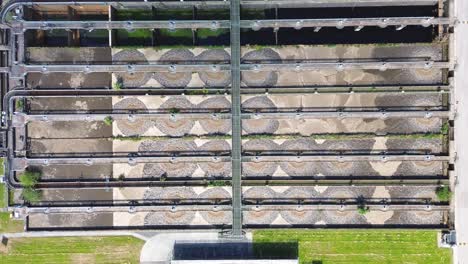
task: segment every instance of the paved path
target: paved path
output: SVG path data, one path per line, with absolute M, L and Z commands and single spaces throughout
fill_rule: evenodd
M 456 164 L 456 171 L 457 177 L 455 189 L 455 226 L 457 234 L 457 246 L 454 251 L 454 263 L 468 263 L 468 136 L 468 64 L 468 1 L 464 0 L 455 0 L 455 15 L 460 22 L 455 29 L 455 59 L 457 63 L 455 75 L 455 98 L 457 111 L 455 131 L 457 159 Z
M 142 232 L 118 231 L 108 230 L 104 230 L 100 231 L 42 231 L 32 232 L 10 233 L 6 233 L 0 234 L 0 236 L 4 236 L 8 238 L 23 238 L 46 237 L 64 237 L 81 236 L 85 237 L 100 236 L 132 236 L 145 241 L 149 239 L 153 234 L 151 233 L 146 234 Z

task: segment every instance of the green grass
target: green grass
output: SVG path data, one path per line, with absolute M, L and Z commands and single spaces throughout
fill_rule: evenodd
M 140 9 L 130 10 L 126 10 L 120 9 L 122 10 L 118 10 L 115 12 L 116 20 L 128 20 L 132 21 L 137 20 L 152 20 L 152 12 L 149 10 Z
M 103 121 L 107 126 L 111 126 L 112 125 L 114 120 L 113 119 L 111 116 L 106 116 Z
M 445 202 L 449 202 L 452 196 L 452 193 L 449 187 L 450 186 L 440 186 L 442 187 L 438 187 L 436 191 L 436 194 L 439 200 Z
M 5 185 L 6 184 L 0 184 L 0 208 L 3 208 L 7 206 L 6 201 L 6 200 L 5 196 L 8 190 L 7 189 Z M 0 175 L 4 175 L 4 159 L 2 158 L 0 158 Z
M 196 33 L 197 37 L 201 39 L 206 39 L 210 37 L 217 37 L 224 34 L 228 34 L 230 30 L 226 29 L 219 29 L 215 30 L 207 29 L 198 29 Z
M 140 39 L 151 38 L 152 36 L 152 31 L 148 29 L 136 29 L 132 31 L 128 31 L 124 29 L 118 29 L 117 31 L 117 35 L 121 38 L 135 38 Z
M 41 172 L 36 171 L 32 171 L 27 169 L 25 171 L 18 176 L 20 182 L 23 187 L 34 187 L 42 176 Z
M 319 263 L 323 264 L 352 263 L 389 263 L 434 264 L 451 263 L 451 249 L 441 249 L 437 247 L 437 232 L 422 230 L 273 230 L 269 230 L 256 230 L 253 235 L 254 249 L 257 255 L 268 256 L 277 255 L 288 257 L 294 256 L 296 251 L 301 264 Z M 267 243 L 286 243 L 276 245 Z
M 22 220 L 14 220 L 10 218 L 10 213 L 6 212 L 1 212 L 0 215 L 0 233 L 8 233 L 21 232 L 23 231 L 24 223 Z M 0 248 L 0 252 L 2 252 L 1 249 L 1 245 Z M 2 263 L 3 264 L 4 263 L 0 261 L 0 263 Z M 1 256 L 0 260 L 2 260 Z
M 7 193 L 7 189 L 5 185 L 6 184 L 0 184 L 0 208 L 3 208 L 7 206 L 5 198 L 5 194 Z
M 193 35 L 191 34 L 193 34 L 191 29 L 177 29 L 173 30 L 167 29 L 160 29 L 160 32 L 161 36 L 171 37 L 180 38 L 192 39 Z
M 4 158 L 0 158 L 0 175 L 4 175 Z
M 120 236 L 122 237 L 65 237 L 43 238 L 18 238 L 10 239 L 5 253 L 0 253 L 0 263 L 4 264 L 19 263 L 139 263 L 139 255 L 144 241 L 131 237 Z

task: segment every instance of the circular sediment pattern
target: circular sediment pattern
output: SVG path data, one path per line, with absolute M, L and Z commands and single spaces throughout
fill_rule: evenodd
M 279 145 L 275 142 L 273 140 L 267 139 L 253 139 L 245 142 L 242 147 L 243 147 L 243 151 L 257 152 L 274 151 L 279 149 Z
M 295 225 L 312 225 L 319 221 L 321 216 L 319 212 L 315 211 L 305 210 L 285 210 L 280 212 L 281 216 L 290 224 Z
M 171 111 L 190 110 L 196 107 L 193 103 L 188 100 L 186 96 L 176 95 L 174 96 L 170 96 L 160 107 L 161 110 Z
M 137 119 L 133 120 L 131 119 L 125 120 L 121 119 L 116 121 L 117 126 L 122 133 L 127 136 L 132 136 L 144 134 L 146 132 L 153 126 L 153 121 L 146 119 Z M 136 98 L 125 98 L 113 105 L 113 110 L 117 112 L 122 111 L 126 112 L 130 110 L 137 111 L 140 113 L 147 113 L 148 111 L 145 104 L 141 101 Z
M 293 177 L 308 176 L 313 176 L 317 175 L 317 163 L 311 162 L 280 162 L 280 166 L 283 171 L 289 176 Z
M 169 202 L 186 199 L 193 199 L 197 198 L 197 194 L 193 190 L 191 187 L 165 187 L 167 188 L 159 187 L 151 187 L 147 190 L 146 190 L 143 196 L 143 199 L 148 200 L 169 201 Z
M 357 197 L 352 187 L 328 187 L 321 195 L 321 197 L 336 199 L 352 199 Z
M 267 71 L 245 71 L 241 72 L 241 81 L 248 86 L 253 87 L 270 87 L 275 85 L 278 80 L 278 76 L 277 72 Z M 281 58 L 278 53 L 271 49 L 267 48 L 266 49 L 258 50 L 251 51 L 245 54 L 242 58 L 243 63 L 276 63 L 281 60 Z
M 231 224 L 232 220 L 232 212 L 230 211 L 217 211 L 213 210 L 211 211 L 200 211 L 200 214 L 205 221 L 212 225 L 227 225 Z
M 289 188 L 285 191 L 282 193 L 281 197 L 293 199 L 310 199 L 315 198 L 319 196 L 319 193 L 312 187 L 303 187 L 297 186 L 299 187 L 294 186 Z
M 155 121 L 155 126 L 163 133 L 170 136 L 183 136 L 189 133 L 195 124 L 195 121 L 191 119 L 178 119 L 176 114 L 174 114 L 174 119 L 165 119 L 161 118 Z M 182 96 L 173 96 L 163 103 L 160 108 L 170 111 L 178 111 L 181 109 L 189 109 L 195 107 L 189 100 Z
M 242 165 L 242 174 L 246 177 L 267 177 L 272 176 L 275 172 L 278 166 L 278 164 L 273 162 L 243 162 Z
M 242 108 L 253 112 L 258 111 L 267 110 L 276 110 L 277 108 L 273 101 L 269 98 L 266 96 L 256 96 L 248 99 L 243 102 L 242 103 Z
M 156 178 L 163 176 L 170 177 L 191 177 L 196 170 L 197 169 L 197 165 L 193 163 L 181 162 L 177 162 L 173 163 L 148 163 L 144 165 L 143 170 L 143 176 L 151 178 L 155 177 Z
M 365 161 L 366 162 L 317 162 L 317 172 L 323 175 L 330 176 L 375 176 L 380 174 L 375 171 L 372 167 L 369 162 Z
M 206 131 L 211 134 L 224 134 L 228 133 L 231 129 L 231 120 L 227 119 L 213 120 L 215 119 L 205 119 L 199 121 L 202 128 Z M 227 97 L 221 96 L 215 96 L 207 99 L 199 103 L 197 107 L 200 109 L 212 111 L 225 111 L 225 110 L 229 111 L 231 107 L 231 102 L 225 98 Z
M 269 211 L 261 210 L 261 209 L 257 211 L 247 211 L 243 213 L 244 217 L 244 223 L 247 225 L 268 225 L 270 224 L 278 217 L 279 213 L 278 211 Z
M 231 109 L 231 105 L 230 101 L 225 97 L 227 96 L 212 96 L 208 98 L 199 103 L 197 107 L 202 110 L 217 111 L 230 111 Z
M 296 139 L 288 140 L 284 141 L 281 145 L 281 149 L 291 151 L 309 151 L 317 149 L 315 142 L 314 140 L 303 138 L 299 138 L 301 139 Z
M 147 141 L 144 141 L 139 145 L 138 150 L 140 152 L 194 152 L 198 149 L 194 141 L 185 140 L 181 139 L 170 139 L 166 140 L 155 141 L 151 140 Z
M 231 163 L 229 162 L 203 162 L 198 164 L 201 169 L 205 172 L 205 176 L 208 177 L 230 177 L 231 175 Z
M 279 126 L 279 121 L 274 119 L 261 119 L 257 120 L 253 119 L 243 120 L 242 125 L 243 130 L 249 134 L 271 134 L 278 130 Z M 266 96 L 260 96 L 256 97 L 253 97 L 247 100 L 242 103 L 242 108 L 255 112 L 255 111 L 268 110 L 275 110 L 276 108 L 275 104 Z
M 395 211 L 390 219 L 384 222 L 387 225 L 438 225 L 442 224 L 443 218 L 443 211 Z
M 412 175 L 417 176 L 424 175 L 422 176 L 433 175 L 442 175 L 444 172 L 443 165 L 441 162 L 429 161 L 403 161 L 398 167 L 397 171 L 393 174 L 396 176 L 408 176 Z
M 206 86 L 211 87 L 227 87 L 231 82 L 231 76 L 229 71 L 220 71 L 216 72 L 199 72 L 200 79 L 204 82 Z M 197 60 L 201 62 L 218 64 L 216 63 L 229 63 L 230 59 L 230 55 L 226 51 L 222 49 L 210 49 L 204 51 L 197 56 Z
M 212 187 L 214 188 L 210 188 L 200 194 L 199 194 L 198 198 L 202 199 L 219 200 L 230 199 L 231 197 L 230 193 L 228 191 L 221 187 Z
M 192 222 L 195 217 L 195 211 L 166 211 L 162 212 L 155 212 L 149 213 L 145 216 L 144 223 L 145 226 L 149 226 L 170 225 L 188 225 Z
M 218 225 L 227 224 L 232 221 L 232 213 L 229 211 L 217 211 L 213 210 L 211 211 L 200 211 L 201 216 L 209 223 L 213 225 Z M 211 188 L 201 193 L 197 198 L 203 199 L 218 200 L 222 200 L 231 199 L 230 193 L 223 188 L 219 187 Z
M 148 63 L 144 54 L 136 50 L 123 50 L 113 55 L 112 59 L 114 63 L 121 64 L 148 64 Z M 117 78 L 122 80 L 124 87 L 140 87 L 147 83 L 152 77 L 152 73 L 138 72 L 134 73 L 116 73 Z
M 202 162 L 198 164 L 205 173 L 205 177 L 229 177 L 231 174 L 231 162 Z M 199 147 L 199 151 L 205 151 L 209 152 L 213 151 L 218 152 L 229 152 L 231 148 L 229 144 L 226 140 L 212 140 L 205 143 Z
M 322 220 L 328 225 L 348 225 L 367 224 L 367 220 L 366 220 L 365 216 L 361 215 L 356 211 L 352 211 L 346 210 L 348 211 L 328 210 L 324 210 L 322 213 Z
M 230 144 L 225 140 L 219 139 L 221 140 L 211 140 L 201 145 L 198 149 L 201 151 L 214 151 L 219 152 L 230 151 L 231 149 Z
M 268 187 L 264 186 L 260 187 L 252 187 L 243 193 L 243 198 L 246 199 L 255 200 L 272 199 L 277 197 L 278 196 L 276 192 L 272 189 Z
M 170 88 L 181 87 L 186 87 L 190 82 L 192 78 L 192 72 L 159 72 L 154 74 L 154 77 L 162 86 Z M 172 64 L 177 64 L 178 62 L 182 62 L 186 63 L 189 62 L 194 61 L 194 56 L 192 52 L 186 49 L 172 49 L 164 54 L 160 57 L 160 61 L 169 64 L 174 63 Z

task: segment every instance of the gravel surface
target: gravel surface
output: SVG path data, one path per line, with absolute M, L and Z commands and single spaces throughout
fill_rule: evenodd
M 390 219 L 384 222 L 387 225 L 440 225 L 443 220 L 443 211 L 395 211 Z
M 365 162 L 319 162 L 318 165 L 319 166 L 318 171 L 321 174 L 331 176 L 375 176 L 380 174 L 372 168 L 369 162 L 363 161 Z
M 179 139 L 169 139 L 167 140 L 158 140 L 154 141 L 152 140 L 144 141 L 139 145 L 138 150 L 140 152 L 194 152 L 197 150 L 197 146 L 194 141 Z
M 204 218 L 202 219 L 206 220 L 209 224 L 214 225 L 230 225 L 232 222 L 232 212 L 230 211 L 218 211 L 212 210 L 214 211 L 200 211 L 200 215 Z
M 198 196 L 193 190 L 191 187 L 150 187 L 144 194 L 143 199 L 162 200 L 173 200 L 192 199 L 196 199 Z
M 390 192 L 390 194 L 391 198 L 395 199 L 402 198 L 406 199 L 417 198 L 422 198 L 437 199 L 436 191 L 436 187 L 426 186 L 390 186 L 385 188 Z
M 442 94 L 426 94 L 422 95 L 418 94 L 393 94 L 395 95 L 387 94 L 384 95 L 377 95 L 375 102 L 376 106 L 381 107 L 398 107 L 413 106 L 411 107 L 418 106 L 424 107 L 433 106 L 442 106 Z
M 118 63 L 125 64 L 129 63 L 140 64 L 148 64 L 148 63 L 144 54 L 136 50 L 132 49 L 133 50 L 123 50 L 113 55 L 112 59 L 114 63 Z M 152 73 L 143 73 L 139 72 L 137 73 L 116 73 L 117 78 L 121 78 L 125 87 L 136 87 L 138 88 L 146 84 L 152 77 Z
M 197 168 L 197 164 L 191 163 L 178 162 L 176 163 L 148 163 L 144 165 L 143 172 L 143 176 L 149 178 L 153 177 L 158 178 L 162 176 L 171 177 L 191 177 Z
M 280 162 L 279 164 L 282 170 L 288 175 L 292 177 L 314 176 L 318 174 L 318 169 L 317 163 L 309 162 Z
M 154 125 L 152 120 L 147 119 L 138 119 L 134 120 L 117 120 L 116 122 L 117 126 L 122 133 L 127 136 L 132 136 L 144 134 L 146 132 Z M 113 105 L 113 110 L 118 112 L 120 110 L 135 110 L 139 112 L 144 113 L 148 112 L 145 104 L 141 101 L 135 98 L 125 98 Z
M 211 87 L 226 87 L 230 85 L 231 81 L 231 75 L 229 71 L 225 72 L 199 72 L 200 79 L 204 82 L 206 86 Z M 204 51 L 197 56 L 197 60 L 208 63 L 212 63 L 216 64 L 221 63 L 225 64 L 230 62 L 230 56 L 225 50 L 221 49 L 210 49 Z
M 408 176 L 412 175 L 417 176 L 429 176 L 442 175 L 444 174 L 443 163 L 435 161 L 430 162 L 424 161 L 403 161 L 399 166 L 397 170 L 394 175 L 397 176 Z
M 186 87 L 190 82 L 192 78 L 192 72 L 176 72 L 172 73 L 168 72 L 159 72 L 154 74 L 154 77 L 162 86 L 170 88 L 181 87 Z M 165 63 L 172 64 L 176 64 L 180 62 L 188 63 L 194 60 L 194 56 L 192 52 L 186 49 L 172 49 L 167 52 L 160 57 L 160 61 Z
M 145 226 L 149 226 L 170 225 L 188 225 L 192 222 L 195 217 L 195 211 L 178 211 L 172 212 L 155 212 L 149 213 L 145 216 L 144 223 Z
M 315 198 L 319 196 L 319 194 L 315 189 L 314 187 L 300 187 L 292 186 L 294 187 L 290 187 L 279 196 L 286 198 L 299 199 L 306 199 Z
M 408 150 L 421 151 L 427 153 L 433 153 L 437 154 L 442 153 L 443 149 L 443 143 L 441 139 L 421 139 L 389 138 L 386 143 L 387 149 L 397 151 L 403 151 Z
M 228 119 L 224 120 L 211 120 L 205 119 L 207 120 L 200 120 L 199 122 L 203 129 L 209 133 L 216 134 L 225 134 L 231 131 L 231 120 Z M 230 111 L 231 103 L 223 96 L 215 96 L 207 99 L 198 104 L 198 109 L 205 109 L 219 111 L 227 110 Z
M 278 76 L 277 72 L 273 72 L 259 71 L 258 72 L 252 71 L 245 71 L 241 73 L 241 79 L 243 83 L 250 87 L 270 87 L 275 85 L 278 80 Z M 243 56 L 241 60 L 244 63 L 278 63 L 281 59 L 278 53 L 271 49 L 267 48 L 266 49 L 250 51 Z
M 327 198 L 352 198 L 350 199 L 362 197 L 363 198 L 371 198 L 375 190 L 375 187 L 362 187 L 342 186 L 338 186 L 334 187 L 328 187 L 324 192 L 320 194 L 320 197 Z
M 442 119 L 438 118 L 389 118 L 384 121 L 385 123 L 385 128 L 379 129 L 378 132 L 383 131 L 387 133 L 397 133 L 401 134 L 418 133 L 439 133 L 442 125 Z

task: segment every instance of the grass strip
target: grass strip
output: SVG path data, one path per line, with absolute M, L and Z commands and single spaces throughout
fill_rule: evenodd
M 334 263 L 401 263 L 424 264 L 451 263 L 451 250 L 438 248 L 437 243 L 437 231 L 415 230 L 274 230 L 255 230 L 253 234 L 254 246 L 254 252 L 260 257 L 275 257 L 290 258 L 295 256 L 299 257 L 300 263 L 319 263 L 323 264 Z
M 139 263 L 139 255 L 144 242 L 133 237 L 123 236 L 117 236 L 115 237 L 62 237 L 40 238 L 14 238 L 9 240 L 7 247 L 0 250 L 0 263 L 6 264 L 15 263 Z

